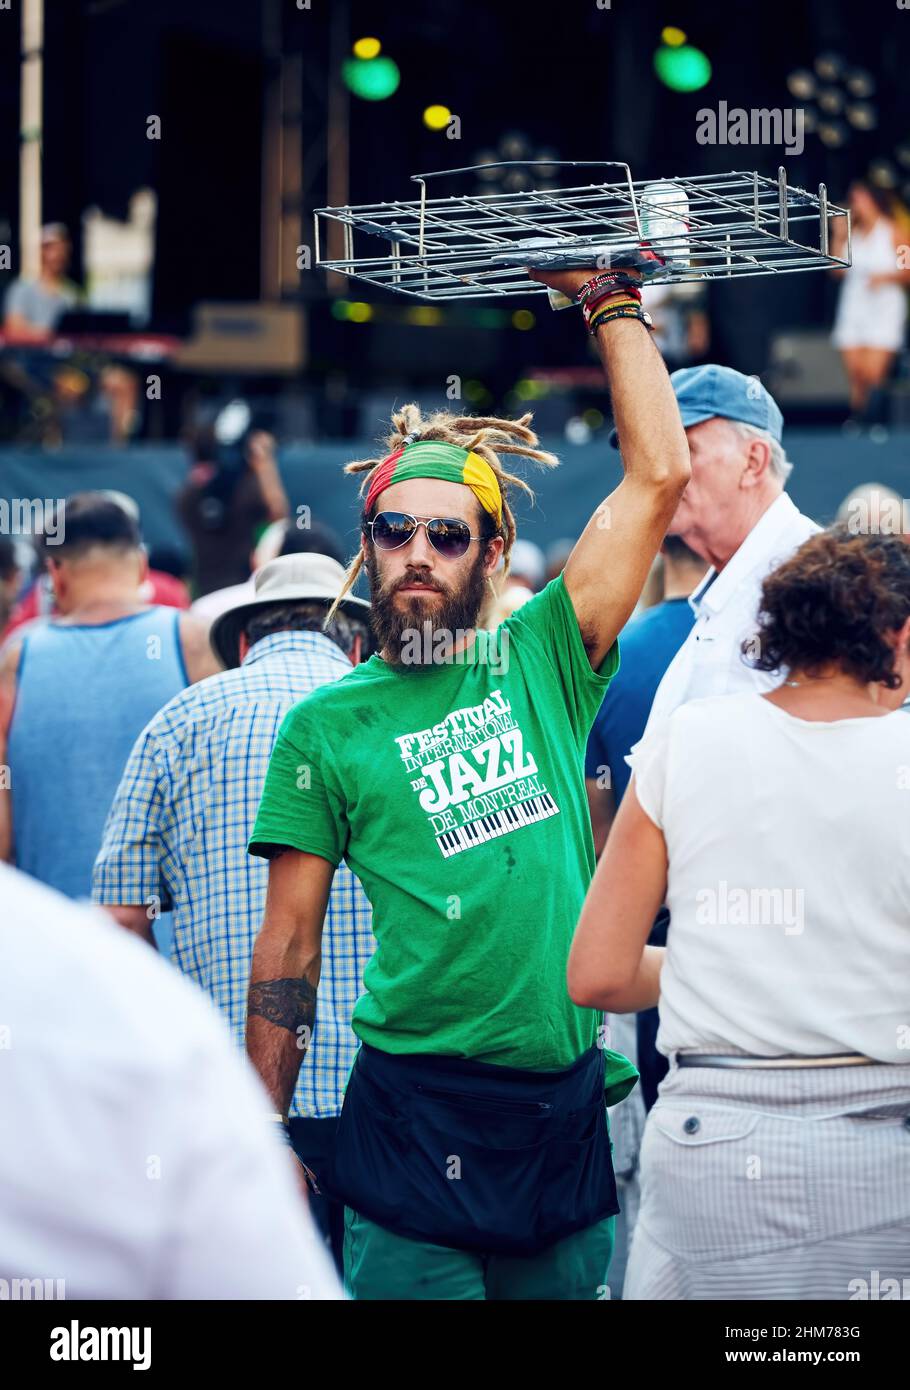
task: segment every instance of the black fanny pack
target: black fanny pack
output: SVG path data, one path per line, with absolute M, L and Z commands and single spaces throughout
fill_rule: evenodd
M 320 1185 L 329 1195 L 396 1233 L 414 1239 L 477 1252 L 530 1255 L 618 1211 L 604 1092 L 604 1053 L 594 1046 L 561 1072 L 534 1072 L 448 1057 L 388 1054 L 363 1043 L 348 1083 L 330 1171 L 320 1175 Z

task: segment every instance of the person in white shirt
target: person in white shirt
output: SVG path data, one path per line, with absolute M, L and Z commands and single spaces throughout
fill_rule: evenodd
M 744 659 L 742 643 L 754 638 L 762 582 L 768 573 L 820 527 L 800 512 L 784 489 L 792 468 L 782 444 L 782 412 L 757 377 L 748 377 L 730 368 L 711 364 L 674 371 L 671 378 L 689 445 L 692 476 L 668 528 L 711 566 L 688 600 L 696 620 L 658 685 L 645 729 L 645 737 L 685 701 L 702 697 L 772 689 L 777 679 Z M 642 1094 L 649 1104 L 666 1069 L 655 1049 L 656 1015 L 645 1011 L 637 1020 L 637 1061 L 642 1077 Z M 653 944 L 664 944 L 671 920 L 663 910 L 654 925 Z
M 301 1195 L 289 1151 L 275 1138 L 266 1097 L 249 1064 L 237 1054 L 224 1025 L 202 993 L 99 910 L 80 906 L 6 865 L 0 865 L 4 919 L 0 939 L 0 1193 L 0 1289 L 13 1291 L 41 1281 L 58 1297 L 73 1299 L 342 1299 L 342 1290 Z
M 800 513 L 783 488 L 792 468 L 781 443 L 783 418 L 775 401 L 758 379 L 726 367 L 710 364 L 676 371 L 671 376 L 689 446 L 692 475 L 668 529 L 711 565 L 688 600 L 695 614 L 694 627 L 663 676 L 652 705 L 648 729 L 690 698 L 772 688 L 775 681 L 743 660 L 740 644 L 754 635 L 761 584 L 767 574 L 819 528 L 814 521 Z
M 774 691 L 691 701 L 644 738 L 632 755 L 633 774 L 580 918 L 568 965 L 569 993 L 578 1006 L 630 1012 L 659 1003 L 658 1047 L 672 1062 L 647 1122 L 641 1153 L 642 1199 L 623 1295 L 627 1298 L 848 1299 L 865 1270 L 889 1279 L 910 1280 L 910 723 L 899 709 L 910 688 L 910 549 L 899 536 L 854 534 L 842 526 L 809 539 L 763 586 L 759 666 L 790 673 Z M 665 900 L 673 917 L 666 950 L 646 945 L 655 910 Z

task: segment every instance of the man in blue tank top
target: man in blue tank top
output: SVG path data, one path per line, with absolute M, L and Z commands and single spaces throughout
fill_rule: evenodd
M 118 503 L 98 492 L 73 495 L 64 505 L 63 524 L 55 527 L 58 544 L 46 543 L 45 552 L 59 617 L 23 627 L 6 645 L 0 663 L 0 857 L 73 898 L 90 895 L 93 864 L 109 808 L 134 740 L 157 710 L 185 686 L 220 669 L 209 646 L 206 625 L 178 610 L 144 604 L 139 591 L 148 570 L 137 524 Z

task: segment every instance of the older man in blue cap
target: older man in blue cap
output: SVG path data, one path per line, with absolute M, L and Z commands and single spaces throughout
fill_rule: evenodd
M 758 379 L 715 364 L 677 370 L 671 377 L 689 444 L 692 474 L 667 533 L 679 536 L 711 566 L 688 600 L 696 616 L 693 628 L 662 678 L 652 705 L 648 729 L 690 698 L 772 688 L 780 680 L 753 669 L 742 659 L 741 644 L 754 634 L 761 586 L 765 576 L 819 529 L 815 522 L 799 512 L 784 488 L 792 466 L 781 443 L 783 420 L 779 407 Z
M 759 379 L 713 363 L 674 371 L 671 379 L 690 447 L 691 476 L 668 529 L 708 562 L 709 569 L 688 600 L 695 616 L 694 624 L 664 673 L 653 700 L 644 737 L 685 701 L 708 696 L 770 690 L 781 679 L 755 670 L 743 659 L 742 644 L 754 635 L 762 583 L 766 575 L 820 528 L 799 511 L 784 489 L 792 468 L 781 442 L 783 423 L 781 410 Z M 657 1009 L 637 1015 L 637 1061 L 641 1077 L 640 1098 L 649 1109 L 668 1064 L 655 1050 Z M 662 908 L 650 938 L 651 944 L 665 945 L 669 914 Z M 627 1192 L 627 1205 L 635 1205 Z

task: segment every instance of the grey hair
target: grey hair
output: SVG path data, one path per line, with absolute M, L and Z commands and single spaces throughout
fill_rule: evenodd
M 368 624 L 341 610 L 337 611 L 332 620 L 326 625 L 327 605 L 316 601 L 288 602 L 254 610 L 242 628 L 251 647 L 266 636 L 283 631 L 310 631 L 322 633 L 330 638 L 345 655 L 350 655 L 357 637 L 361 638 L 362 653 L 369 653 L 372 641 Z
M 741 438 L 748 440 L 758 440 L 767 444 L 770 451 L 770 471 L 773 477 L 783 485 L 787 480 L 793 468 L 793 464 L 788 459 L 783 445 L 772 436 L 769 432 L 744 422 L 731 420 L 729 422 Z

